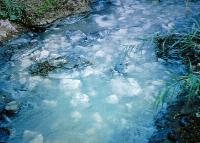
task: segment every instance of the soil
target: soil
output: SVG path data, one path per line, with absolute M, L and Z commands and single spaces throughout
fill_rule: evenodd
M 167 108 L 167 112 L 163 113 L 159 113 L 159 114 L 155 119 L 155 126 L 157 127 L 157 131 L 154 133 L 149 142 L 150 143 L 167 143 L 167 142 L 171 143 L 175 142 L 180 143 L 199 143 L 200 141 L 200 115 L 199 117 L 200 109 L 200 99 L 198 98 L 194 99 L 189 103 L 187 99 L 184 97 L 179 97 L 178 100 L 173 103 L 169 104 Z

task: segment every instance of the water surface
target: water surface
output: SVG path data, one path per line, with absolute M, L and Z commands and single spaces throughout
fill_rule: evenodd
M 192 17 L 198 14 L 199 3 L 191 3 L 190 6 L 195 13 L 188 11 L 184 3 L 177 0 L 170 0 L 159 3 L 156 1 L 125 0 L 122 8 L 119 2 L 115 2 L 111 5 L 103 1 L 99 1 L 93 4 L 91 13 L 74 16 L 60 20 L 51 25 L 46 32 L 40 34 L 28 33 L 7 43 L 6 48 L 1 48 L 0 69 L 0 88 L 5 91 L 11 93 L 14 98 L 22 104 L 21 110 L 16 117 L 11 119 L 11 124 L 13 128 L 13 132 L 9 143 L 39 143 L 43 141 L 45 143 L 147 143 L 149 138 L 155 129 L 153 125 L 153 117 L 156 111 L 154 110 L 152 105 L 158 93 L 167 82 L 169 82 L 171 77 L 185 72 L 179 62 L 175 63 L 167 63 L 161 59 L 157 60 L 151 39 L 154 35 L 172 32 L 176 30 L 183 31 L 188 30 L 186 25 L 190 25 Z M 41 63 L 47 61 L 55 66 L 59 63 L 68 63 L 48 73 L 48 76 L 34 75 L 30 75 L 30 67 L 39 62 Z

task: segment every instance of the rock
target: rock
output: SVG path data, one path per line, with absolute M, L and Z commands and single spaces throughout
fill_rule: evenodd
M 4 127 L 0 127 L 0 143 L 6 143 L 6 142 L 9 138 L 10 134 L 10 130 L 9 129 Z
M 39 63 L 34 64 L 29 67 L 30 73 L 30 74 L 36 76 L 34 75 L 46 76 L 51 72 L 57 69 L 62 67 L 69 62 L 64 58 L 55 58 L 57 59 L 53 59 L 49 62 L 50 61 L 46 61 Z
M 19 109 L 19 104 L 15 101 L 14 101 L 7 103 L 7 104 L 5 108 L 6 111 L 10 113 L 17 113 Z
M 23 139 L 24 143 L 43 143 L 43 138 L 42 134 L 39 134 L 39 133 L 27 130 L 25 132 L 24 130 Z
M 14 37 L 19 33 L 25 30 L 25 28 L 23 28 L 18 24 L 12 22 L 8 20 L 2 20 L 1 18 L 0 23 L 0 41 L 4 41 L 8 40 L 13 37 Z
M 182 117 L 179 121 L 180 126 L 185 127 L 189 126 L 190 125 L 190 121 L 189 121 L 188 117 Z

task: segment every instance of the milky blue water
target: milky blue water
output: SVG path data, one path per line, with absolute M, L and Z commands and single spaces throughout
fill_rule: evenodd
M 21 103 L 21 110 L 10 122 L 13 131 L 9 143 L 99 143 L 147 143 L 149 138 L 155 130 L 153 118 L 156 112 L 153 108 L 153 104 L 159 91 L 170 81 L 171 77 L 184 72 L 183 67 L 178 63 L 167 63 L 164 61 L 156 58 L 153 44 L 152 37 L 160 33 L 165 34 L 177 30 L 182 31 L 187 30 L 187 25 L 191 25 L 192 21 L 192 16 L 197 14 L 200 2 L 189 4 L 190 8 L 186 8 L 184 3 L 179 0 L 170 0 L 159 3 L 156 1 L 123 0 L 123 7 L 117 0 L 111 5 L 103 1 L 99 1 L 93 4 L 90 13 L 74 16 L 57 21 L 53 24 L 43 33 L 38 34 L 28 33 L 7 43 L 7 48 L 1 48 L 0 69 L 0 85 L 1 89 L 12 94 L 12 97 Z M 35 63 L 47 61 L 53 65 L 60 63 L 68 63 L 61 67 L 49 72 L 47 76 L 35 75 L 31 75 L 29 69 Z M 193 12 L 189 11 L 191 7 Z

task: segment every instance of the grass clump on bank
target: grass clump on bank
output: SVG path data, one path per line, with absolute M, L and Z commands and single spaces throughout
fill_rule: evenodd
M 157 57 L 167 60 L 181 60 L 185 64 L 187 68 L 187 72 L 183 75 L 172 79 L 172 83 L 167 85 L 160 93 L 157 97 L 157 99 L 155 102 L 155 106 L 157 107 L 165 102 L 169 105 L 164 112 L 161 111 L 159 115 L 155 117 L 155 125 L 157 130 L 152 136 L 149 143 L 153 143 L 157 142 L 161 143 L 170 142 L 174 142 L 195 143 L 200 141 L 200 28 L 198 25 L 195 30 L 190 33 L 186 34 L 173 34 L 165 36 L 159 36 L 155 37 L 156 51 Z M 173 100 L 175 96 L 177 100 Z
M 183 61 L 183 63 L 187 65 L 188 70 L 187 74 L 183 75 L 172 80 L 175 81 L 170 85 L 169 85 L 162 91 L 161 91 L 160 95 L 156 101 L 156 105 L 158 105 L 164 102 L 166 98 L 172 94 L 174 95 L 174 92 L 170 92 L 178 89 L 180 91 L 177 93 L 175 93 L 175 96 L 182 95 L 184 95 L 191 101 L 194 96 L 199 97 L 200 99 L 200 27 L 197 27 L 195 30 L 188 34 L 173 34 L 165 36 L 157 36 L 155 39 L 156 47 L 156 51 L 157 57 L 162 58 L 166 60 L 170 59 Z
M 196 30 L 189 34 L 182 35 L 178 34 L 174 34 L 166 36 L 158 36 L 155 38 L 156 48 L 156 53 L 159 58 L 168 59 L 181 59 L 185 64 L 189 64 L 191 61 L 192 66 L 198 66 L 198 65 L 200 61 L 200 27 L 196 29 Z

